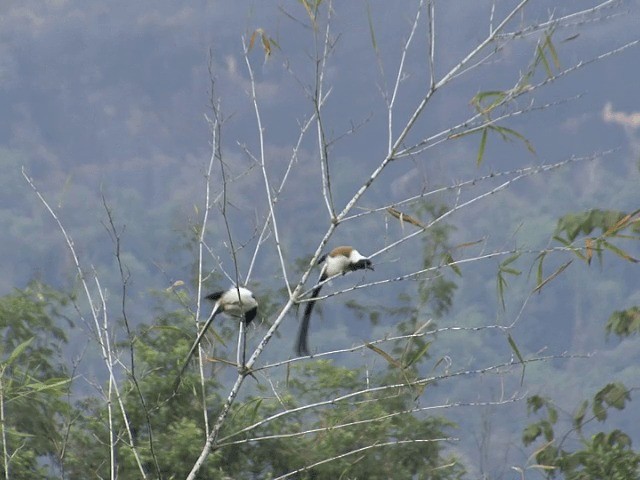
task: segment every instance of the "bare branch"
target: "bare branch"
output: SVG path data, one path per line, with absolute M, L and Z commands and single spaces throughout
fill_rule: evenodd
M 221 440 L 228 440 L 238 435 L 246 433 L 282 417 L 295 413 L 327 406 L 331 406 L 348 400 L 352 401 L 362 396 L 376 393 L 420 386 L 425 386 L 429 384 L 459 377 L 464 377 L 498 371 L 520 365 L 520 361 L 511 361 L 480 368 L 462 370 L 410 380 L 400 383 L 376 386 L 372 386 L 359 390 L 354 391 L 325 400 L 320 401 L 303 405 L 299 407 L 288 409 L 265 418 L 233 433 L 225 437 Z M 548 361 L 553 359 L 584 358 L 584 355 L 574 355 L 562 354 L 537 357 L 525 359 L 525 364 Z
M 120 408 L 131 446 L 131 449 L 142 477 L 146 480 L 147 476 L 134 443 L 123 402 L 118 387 L 113 368 L 112 351 L 109 343 L 108 320 L 105 299 L 97 277 L 94 271 L 94 277 L 99 297 L 99 307 L 93 296 L 79 261 L 72 238 L 67 232 L 58 216 L 53 210 L 34 184 L 33 180 L 29 177 L 23 166 L 22 174 L 25 179 L 57 225 L 63 236 L 70 252 L 79 278 L 85 293 L 85 297 L 88 301 L 104 363 L 109 375 L 109 393 L 107 397 L 107 407 L 109 411 L 109 415 L 111 470 L 112 479 L 116 475 L 114 458 L 115 454 L 115 446 L 113 442 L 113 419 L 111 411 L 111 390 L 113 390 Z M 100 324 L 100 312 L 102 312 L 102 328 Z
M 267 197 L 270 219 L 276 248 L 280 262 L 282 272 L 286 287 L 291 295 L 291 289 L 284 258 L 279 237 L 279 233 L 275 213 L 270 183 L 266 168 L 266 159 L 264 143 L 264 133 L 256 91 L 256 86 L 252 67 L 249 60 L 247 47 L 243 38 L 243 46 L 245 62 L 250 79 L 251 89 L 251 100 L 253 105 L 257 125 L 260 148 L 260 165 L 265 187 L 265 193 Z

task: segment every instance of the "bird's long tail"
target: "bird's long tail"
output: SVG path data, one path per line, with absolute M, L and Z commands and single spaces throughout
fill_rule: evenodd
M 296 353 L 300 356 L 309 356 L 308 345 L 308 334 L 310 318 L 316 300 L 313 300 L 308 302 L 305 308 L 302 321 L 300 325 L 296 347 Z M 322 285 L 318 285 L 312 292 L 312 297 L 316 297 L 319 295 Z
M 196 351 L 203 337 L 216 316 L 220 311 L 217 304 L 216 304 L 210 316 L 199 333 L 187 356 L 174 385 L 174 392 L 179 387 L 182 377 L 189 364 L 191 359 Z

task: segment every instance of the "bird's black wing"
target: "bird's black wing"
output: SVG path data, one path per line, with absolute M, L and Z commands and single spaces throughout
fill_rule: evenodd
M 216 302 L 227 292 L 225 291 L 220 291 L 209 294 L 205 298 L 207 299 Z
M 257 313 L 257 307 L 254 307 L 246 312 L 245 315 L 245 324 L 247 325 L 256 317 Z

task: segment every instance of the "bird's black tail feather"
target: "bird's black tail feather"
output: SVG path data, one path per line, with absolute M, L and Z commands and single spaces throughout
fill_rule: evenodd
M 179 386 L 181 382 L 182 377 L 189 364 L 191 359 L 196 351 L 204 335 L 213 321 L 215 317 L 222 309 L 216 308 L 199 333 L 186 358 L 186 359 L 178 375 L 174 384 L 174 393 Z
M 296 353 L 300 356 L 309 356 L 308 345 L 308 334 L 310 318 L 315 303 L 314 299 L 306 304 L 302 321 L 300 325 L 296 347 Z M 312 297 L 317 297 L 323 285 L 319 285 L 312 291 Z

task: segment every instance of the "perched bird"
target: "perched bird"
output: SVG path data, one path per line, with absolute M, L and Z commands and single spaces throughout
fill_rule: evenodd
M 249 290 L 243 287 L 233 287 L 228 290 L 216 292 L 206 296 L 207 299 L 216 302 L 211 315 L 202 328 L 189 352 L 176 382 L 176 388 L 179 384 L 180 380 L 190 361 L 208 328 L 213 321 L 217 314 L 222 312 L 243 322 L 247 325 L 256 317 L 258 304 L 253 293 Z
M 318 264 L 325 263 L 322 268 L 318 284 L 311 294 L 313 298 L 317 297 L 322 287 L 322 283 L 327 279 L 337 275 L 343 275 L 351 271 L 355 271 L 361 269 L 367 269 L 374 270 L 371 260 L 361 255 L 357 250 L 350 246 L 342 246 L 334 248 L 330 253 L 319 258 Z M 296 351 L 299 356 L 304 356 L 309 355 L 308 346 L 308 333 L 310 318 L 315 303 L 315 299 L 307 302 L 297 338 Z

